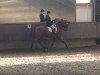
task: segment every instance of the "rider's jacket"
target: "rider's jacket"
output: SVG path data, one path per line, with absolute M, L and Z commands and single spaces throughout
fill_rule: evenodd
M 43 14 L 40 14 L 40 22 L 45 22 L 45 18 Z
M 46 15 L 46 24 L 49 28 L 52 24 L 53 26 L 53 23 L 49 15 Z

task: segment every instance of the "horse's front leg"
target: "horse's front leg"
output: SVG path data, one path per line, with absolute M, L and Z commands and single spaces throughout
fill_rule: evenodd
M 65 43 L 63 44 L 67 47 L 65 48 L 68 48 L 68 46 L 66 42 L 62 37 L 58 37 L 59 40 L 63 43 Z
M 61 40 L 65 45 L 67 49 L 68 47 L 68 46 L 66 42 L 67 41 Z

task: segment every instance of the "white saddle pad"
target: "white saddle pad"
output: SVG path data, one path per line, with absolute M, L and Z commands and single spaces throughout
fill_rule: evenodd
M 48 27 L 49 32 L 52 32 L 52 28 Z M 57 28 L 54 29 L 56 29 L 55 34 L 57 32 Z
M 49 32 L 52 32 L 52 30 L 49 26 L 48 28 Z

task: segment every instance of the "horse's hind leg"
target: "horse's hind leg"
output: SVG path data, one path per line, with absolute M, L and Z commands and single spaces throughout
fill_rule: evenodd
M 47 48 L 46 47 L 42 45 L 41 40 L 43 39 L 38 39 L 38 42 L 44 51 L 47 51 Z
M 31 50 L 33 48 L 34 40 L 32 40 L 31 45 Z
M 52 49 L 52 47 L 53 47 L 55 42 L 55 38 L 53 38 L 52 41 L 50 49 Z
M 33 46 L 33 41 L 31 44 L 31 50 Z

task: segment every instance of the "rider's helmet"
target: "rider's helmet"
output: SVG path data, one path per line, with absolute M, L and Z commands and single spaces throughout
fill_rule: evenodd
M 45 12 L 44 9 L 41 9 L 40 13 L 41 12 Z
M 52 12 L 48 11 L 47 10 L 47 14 L 50 14 Z

